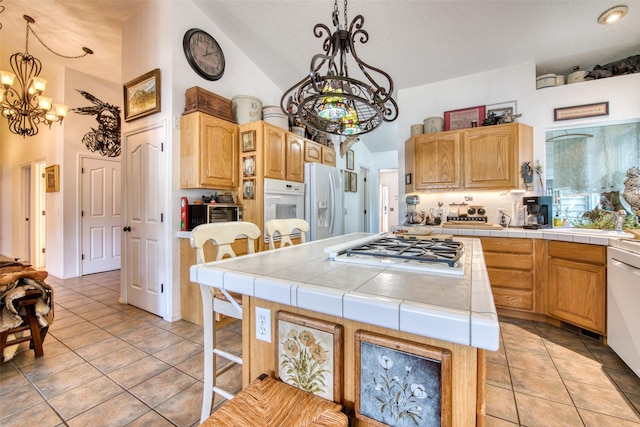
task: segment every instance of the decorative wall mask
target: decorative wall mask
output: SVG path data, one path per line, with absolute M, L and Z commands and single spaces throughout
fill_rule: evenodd
M 78 90 L 83 96 L 95 105 L 70 109 L 78 114 L 87 115 L 95 115 L 98 123 L 98 128 L 91 128 L 91 132 L 86 133 L 81 140 L 89 150 L 93 152 L 98 152 L 102 155 L 108 157 L 118 157 L 121 152 L 121 128 L 120 107 L 103 102 L 88 92 Z

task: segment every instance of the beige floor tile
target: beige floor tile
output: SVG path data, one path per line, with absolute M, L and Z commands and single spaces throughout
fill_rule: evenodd
M 26 410 L 44 401 L 42 397 L 34 387 L 30 383 L 19 387 L 15 387 L 8 391 L 2 394 L 2 404 L 0 404 L 0 419 Z
M 72 309 L 76 308 L 80 309 L 85 306 L 89 304 L 93 304 L 96 302 L 91 299 L 87 297 L 83 296 L 79 297 L 81 298 L 74 299 L 70 301 L 60 302 L 59 300 L 59 304 L 63 306 L 63 307 L 67 309 L 76 312 Z
M 583 342 L 580 337 L 576 334 L 572 332 L 562 329 L 556 327 L 551 325 L 536 323 L 536 328 L 538 329 L 540 337 L 549 341 L 566 344 L 573 345 L 578 345 Z
M 548 352 L 553 359 L 564 359 L 587 364 L 593 364 L 600 365 L 600 363 L 589 349 L 582 343 L 574 345 L 562 344 L 555 343 L 547 340 L 543 340 Z
M 500 348 L 496 351 L 488 351 L 486 352 L 487 356 L 487 361 L 504 365 L 507 365 L 507 361 L 506 354 L 504 348 L 504 346 L 501 339 Z
M 513 391 L 491 385 L 487 385 L 486 408 L 486 414 L 504 420 L 515 423 L 518 423 L 518 418 Z
M 583 409 L 578 409 L 584 423 L 585 427 L 636 427 L 640 426 L 640 423 L 638 423 L 594 412 Z
M 204 356 L 203 351 L 174 366 L 178 369 L 184 372 L 201 381 L 203 380 L 204 376 L 204 372 L 203 368 L 204 364 Z
M 50 331 L 53 331 L 76 325 L 84 320 L 75 314 L 67 312 L 71 314 L 63 318 L 58 317 L 59 313 L 55 312 L 54 316 L 54 321 L 50 327 Z
M 511 368 L 511 376 L 514 391 L 522 394 L 526 394 L 564 404 L 573 405 L 571 398 L 560 377 L 556 375 L 546 375 L 531 371 L 515 368 Z
M 623 392 L 631 394 L 636 394 L 640 395 L 640 379 L 633 371 L 629 370 L 619 371 L 621 370 L 608 368 L 607 367 L 606 371 L 616 384 Z
M 85 363 L 83 359 L 73 352 L 67 352 L 50 357 L 46 353 L 41 358 L 35 359 L 35 363 L 28 363 L 21 367 L 22 371 L 29 380 L 33 381 L 37 381 L 43 378 L 49 377 L 57 373 L 70 369 L 75 366 Z
M 115 351 L 108 351 L 102 356 L 96 358 L 91 361 L 93 365 L 104 373 L 108 374 L 138 361 L 148 356 L 148 354 L 140 350 L 121 340 L 116 344 Z
M 52 358 L 65 353 L 70 353 L 71 351 L 68 347 L 57 340 L 52 335 L 47 335 L 43 343 L 43 357 Z M 36 358 L 35 351 L 29 348 L 29 343 L 21 343 L 17 352 L 12 361 L 16 366 L 24 367 L 35 362 L 40 358 Z
M 508 427 L 519 426 L 519 424 L 514 423 L 491 416 L 487 416 L 485 421 L 486 423 L 486 427 Z
M 170 368 L 157 375 L 141 383 L 134 387 L 129 389 L 129 391 L 151 407 L 154 408 L 179 393 L 198 381 L 194 378 L 174 368 Z
M 119 311 L 111 307 L 101 304 L 102 308 L 100 308 L 80 314 L 80 317 L 93 322 L 94 320 L 107 315 L 117 314 Z
M 161 332 L 156 335 L 150 336 L 143 340 L 131 343 L 147 353 L 152 354 L 178 343 L 183 340 L 180 336 L 164 331 L 166 332 Z
M 59 413 L 63 416 L 66 421 L 90 409 L 95 406 L 116 396 L 124 391 L 122 388 L 105 376 L 102 376 L 61 394 L 49 400 L 50 404 L 54 406 Z
M 155 408 L 155 410 L 171 421 L 174 425 L 188 427 L 199 421 L 201 412 L 202 396 L 202 383 L 197 382 L 192 385 Z
M 131 316 L 121 311 L 114 308 L 115 312 L 95 319 L 91 320 L 91 324 L 92 323 L 99 327 L 104 328 L 111 325 L 123 322 L 130 321 L 131 320 Z
M 528 370 L 548 375 L 558 375 L 556 368 L 552 360 L 548 355 L 539 353 L 533 353 L 526 351 L 506 348 L 505 351 L 507 356 L 507 360 L 510 368 L 514 367 L 517 368 Z
M 0 397 L 7 393 L 14 388 L 19 387 L 30 384 L 28 380 L 24 376 L 15 366 L 13 363 L 5 363 L 0 365 Z
M 154 353 L 153 356 L 169 364 L 174 366 L 203 351 L 203 346 L 192 341 L 188 340 L 183 340 L 169 347 Z
M 151 356 L 148 356 L 130 364 L 110 373 L 109 372 L 109 377 L 125 388 L 129 389 L 170 368 L 169 365 Z
M 28 410 L 19 412 L 4 418 L 0 418 L 0 425 L 3 427 L 23 427 L 27 426 L 48 427 L 52 427 L 62 425 L 62 421 L 60 418 L 46 402 L 42 402 L 28 409 Z
M 512 389 L 511 378 L 509 372 L 509 368 L 505 365 L 500 364 L 491 362 L 487 362 L 487 383 L 492 385 L 508 389 Z
M 572 381 L 564 381 L 574 401 L 577 408 L 586 409 L 591 411 L 624 419 L 636 422 L 640 422 L 640 418 L 631 405 L 620 391 Z
M 625 395 L 629 400 L 635 408 L 637 413 L 640 414 L 640 394 L 636 395 L 637 394 L 625 394 Z
M 528 427 L 577 427 L 582 426 L 582 422 L 576 408 L 572 405 L 568 405 L 533 396 L 528 395 L 516 392 L 515 395 L 521 424 Z
M 539 338 L 538 332 L 533 322 L 529 320 L 510 318 L 503 318 L 500 322 L 500 329 L 503 334 L 508 334 L 526 337 Z
M 103 374 L 88 363 L 84 362 L 69 369 L 62 371 L 50 376 L 42 378 L 34 382 L 36 386 L 45 397 L 45 398 L 50 399 L 63 393 L 86 383 L 101 376 Z
M 83 334 L 76 335 L 65 339 L 65 345 L 71 349 L 76 350 L 81 348 L 87 346 L 106 340 L 114 336 L 109 333 L 101 329 L 96 329 L 96 330 Z
M 97 310 L 101 310 L 108 307 L 101 303 L 93 300 L 90 300 L 93 302 L 73 307 L 68 309 L 73 312 L 80 317 L 84 318 L 84 315 L 92 312 Z
M 602 387 L 615 389 L 615 385 L 607 374 L 605 370 L 602 366 L 591 364 L 584 364 L 563 359 L 556 359 L 555 362 L 557 369 L 564 380 L 575 381 Z
M 158 413 L 154 411 L 150 411 L 125 426 L 127 427 L 172 427 L 175 425 L 169 421 Z
M 538 353 L 546 355 L 548 354 L 547 349 L 544 344 L 542 339 L 538 337 L 532 338 L 534 337 L 513 335 L 503 333 L 503 340 L 506 351 L 511 349 L 527 351 L 533 353 Z
M 598 361 L 600 361 L 605 368 L 610 368 L 620 370 L 631 370 L 614 351 L 607 347 L 603 347 L 598 349 L 592 349 L 593 354 L 594 354 Z
M 149 408 L 133 396 L 125 392 L 93 408 L 68 421 L 68 426 L 73 427 L 102 426 L 106 424 L 113 426 L 123 426 L 137 419 L 150 410 Z
M 91 361 L 104 356 L 113 352 L 120 351 L 126 346 L 129 345 L 117 337 L 110 335 L 108 338 L 87 346 L 75 350 L 75 352 L 86 360 Z
M 63 340 L 75 336 L 99 330 L 99 328 L 91 323 L 85 320 L 81 320 L 74 325 L 59 329 L 54 329 L 49 332 L 58 339 Z M 55 326 L 55 320 L 54 323 Z

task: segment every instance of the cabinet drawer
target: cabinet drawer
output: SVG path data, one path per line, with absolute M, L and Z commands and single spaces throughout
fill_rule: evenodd
M 586 263 L 601 265 L 606 265 L 606 246 L 567 242 L 553 241 L 548 241 L 548 252 L 550 257 L 558 258 Z
M 492 289 L 497 287 L 533 291 L 533 273 L 530 271 L 521 271 L 487 268 L 490 282 Z
M 533 310 L 533 296 L 531 292 L 505 289 L 493 289 L 493 293 L 495 304 L 500 307 L 525 310 Z
M 532 254 L 533 250 L 533 240 L 524 238 L 515 238 L 483 237 L 482 236 L 481 241 L 484 252 L 498 252 L 502 253 L 507 252 L 511 253 Z
M 518 270 L 525 270 L 529 271 L 533 269 L 533 257 L 528 254 L 495 253 L 485 252 L 484 256 L 487 267 L 494 267 Z

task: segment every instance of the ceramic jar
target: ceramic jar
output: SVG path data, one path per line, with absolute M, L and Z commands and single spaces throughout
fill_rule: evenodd
M 551 74 L 543 74 L 537 77 L 536 80 L 536 89 L 540 89 L 548 87 L 552 87 L 556 85 L 556 74 L 549 73 Z
M 429 117 L 424 120 L 424 133 L 429 133 L 442 132 L 444 127 L 444 119 L 441 117 Z
M 262 101 L 259 99 L 252 96 L 244 95 L 240 95 L 232 98 L 232 114 L 237 124 L 242 124 L 262 120 Z
M 411 136 L 419 135 L 424 133 L 424 125 L 422 124 L 414 124 L 413 126 L 412 124 L 410 128 L 411 132 Z
M 279 127 L 283 129 L 288 130 L 289 127 L 288 116 L 284 114 L 279 106 L 265 106 L 262 110 L 262 116 L 264 121 L 271 124 Z

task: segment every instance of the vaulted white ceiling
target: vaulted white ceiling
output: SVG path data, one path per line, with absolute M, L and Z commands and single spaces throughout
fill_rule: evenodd
M 585 69 L 640 53 L 640 1 L 611 0 L 446 0 L 352 0 L 348 2 L 348 21 L 358 14 L 364 15 L 364 28 L 369 34 L 369 43 L 357 45 L 358 55 L 369 64 L 387 71 L 393 78 L 397 90 L 527 62 L 535 62 L 538 74 L 549 72 L 568 74 L 575 65 Z M 198 7 L 236 43 L 283 91 L 308 74 L 311 56 L 321 52 L 322 40 L 314 37 L 313 26 L 320 22 L 332 28 L 331 15 L 334 6 L 332 0 L 193 0 Z M 97 53 L 73 67 L 112 81 L 121 75 L 121 25 L 147 1 L 181 1 L 177 0 L 2 0 L 6 10 L 0 17 L 0 37 L 24 37 L 25 25 L 22 14 L 30 14 L 38 20 L 35 28 L 54 50 L 68 54 L 77 54 L 83 45 L 91 48 Z M 622 21 L 612 26 L 598 25 L 597 18 L 603 11 L 620 3 L 629 5 L 629 13 Z M 341 0 L 338 5 L 342 23 L 344 4 Z

